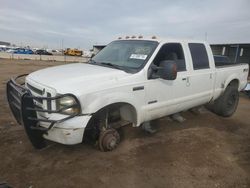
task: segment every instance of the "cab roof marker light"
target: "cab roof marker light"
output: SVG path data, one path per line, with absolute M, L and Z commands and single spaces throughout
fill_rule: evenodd
M 141 39 L 144 37 L 141 35 L 139 35 L 138 38 Z
M 118 37 L 119 40 L 123 38 L 122 37 Z
M 156 36 L 152 36 L 152 39 L 157 39 L 157 37 Z
M 129 39 L 131 37 L 127 36 L 126 35 L 125 39 Z
M 135 36 L 134 34 L 131 38 L 133 39 L 137 37 Z

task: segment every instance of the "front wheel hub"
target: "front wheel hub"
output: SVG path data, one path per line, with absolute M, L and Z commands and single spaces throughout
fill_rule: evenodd
M 111 151 L 115 149 L 119 143 L 120 141 L 120 136 L 118 132 L 114 129 L 107 129 L 109 130 L 105 130 L 100 133 L 99 140 L 99 147 L 101 151 Z

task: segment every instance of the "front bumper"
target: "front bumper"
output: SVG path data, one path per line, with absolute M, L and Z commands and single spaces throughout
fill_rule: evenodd
M 91 117 L 92 116 L 85 115 L 87 116 L 79 116 L 68 120 L 61 123 L 57 125 L 57 124 L 50 130 L 45 134 L 43 136 L 45 139 L 60 143 L 67 145 L 71 145 L 80 143 L 82 142 L 85 128 Z
M 80 104 L 76 97 L 71 94 L 67 94 L 61 95 L 54 97 L 43 97 L 33 96 L 29 90 L 24 87 L 24 82 L 18 84 L 18 79 L 27 76 L 25 75 L 21 75 L 13 79 L 9 80 L 7 83 L 7 97 L 10 108 L 15 118 L 19 124 L 23 125 L 28 136 L 32 144 L 35 148 L 40 149 L 46 146 L 44 138 L 66 144 L 72 144 L 79 143 L 80 138 L 75 139 L 75 141 L 67 135 L 75 135 L 73 134 L 75 127 L 74 126 L 68 129 L 66 125 L 70 122 L 66 122 L 74 119 L 76 120 L 74 121 L 84 119 L 88 120 L 91 118 L 84 118 L 80 113 L 72 115 L 61 115 L 62 118 L 58 119 L 44 118 L 37 117 L 37 113 L 41 112 L 50 113 L 53 118 L 53 114 L 62 114 L 62 111 L 68 108 L 72 107 L 72 105 L 59 110 L 44 109 L 37 106 L 34 102 L 34 100 L 45 100 L 50 103 L 63 97 L 68 96 L 74 97 L 77 102 L 75 105 L 80 108 Z M 53 138 L 53 136 L 57 135 L 56 130 L 62 133 L 60 137 L 62 139 Z M 82 124 L 78 121 L 78 125 L 82 125 L 78 134 L 83 133 L 84 129 Z M 68 130 L 72 130 L 73 132 L 69 134 Z M 62 128 L 59 127 L 63 124 Z M 44 126 L 45 123 L 48 126 Z M 53 130 L 54 126 L 55 130 Z M 61 131 L 64 129 L 65 131 Z

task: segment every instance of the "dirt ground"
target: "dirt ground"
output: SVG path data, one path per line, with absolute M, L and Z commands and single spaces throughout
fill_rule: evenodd
M 0 59 L 0 182 L 7 182 L 14 187 L 22 188 L 67 187 L 81 187 L 94 188 L 99 187 L 120 188 L 127 187 L 132 188 L 173 187 L 177 188 L 210 187 L 236 188 L 240 187 L 250 187 L 250 99 L 242 94 L 237 112 L 230 118 L 221 118 L 205 110 L 199 115 L 188 112 L 182 114 L 187 120 L 183 123 L 178 123 L 166 118 L 155 120 L 152 124 L 159 130 L 154 135 L 148 135 L 139 128 L 123 127 L 123 136 L 121 144 L 115 151 L 104 153 L 99 151 L 87 144 L 81 144 L 73 146 L 68 146 L 52 143 L 46 148 L 42 150 L 35 150 L 29 142 L 23 128 L 16 123 L 8 108 L 5 93 L 5 84 L 10 77 L 24 73 L 28 73 L 41 68 L 61 64 L 54 62 L 13 61 Z

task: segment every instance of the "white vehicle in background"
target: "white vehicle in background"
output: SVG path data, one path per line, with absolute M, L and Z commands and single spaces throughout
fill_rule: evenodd
M 6 45 L 0 45 L 0 52 L 3 51 L 5 51 L 7 47 Z
M 83 55 L 81 56 L 88 58 L 90 58 L 94 56 L 94 55 L 93 51 L 89 51 L 85 50 L 84 52 L 83 50 Z
M 42 148 L 46 146 L 46 139 L 56 142 L 69 145 L 81 143 L 85 139 L 97 142 L 99 147 L 102 151 L 111 151 L 118 145 L 120 138 L 117 129 L 124 125 L 130 124 L 134 127 L 139 127 L 144 123 L 165 116 L 181 112 L 204 104 L 215 114 L 225 117 L 231 116 L 237 108 L 239 97 L 239 91 L 246 87 L 249 67 L 245 64 L 215 66 L 213 55 L 209 45 L 203 41 L 150 38 L 134 37 L 128 37 L 110 43 L 87 63 L 80 63 L 64 65 L 48 68 L 34 72 L 28 75 L 22 75 L 7 82 L 7 94 L 10 107 L 18 123 L 23 124 L 29 138 L 35 148 Z M 26 76 L 25 82 L 21 83 L 19 79 Z
M 48 52 L 54 55 L 63 55 L 62 51 L 55 49 L 47 49 Z
M 19 47 L 10 47 L 5 51 L 8 53 L 13 53 L 17 50 L 21 48 Z

